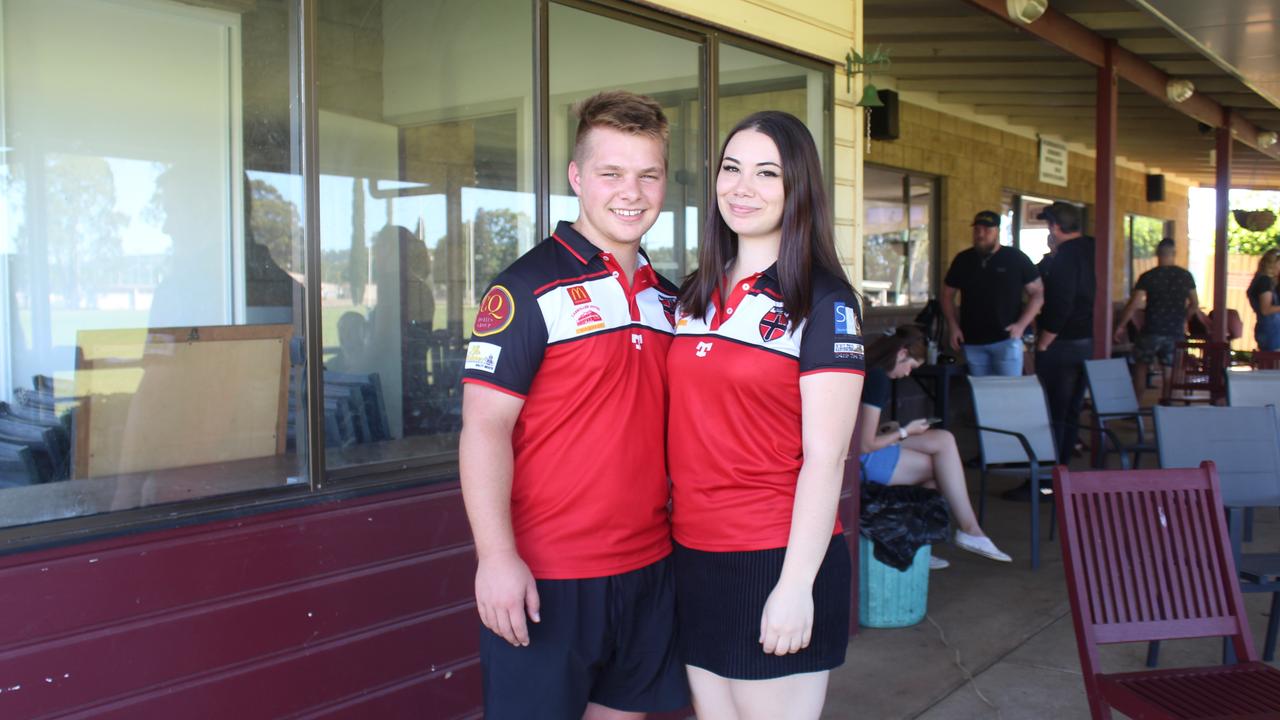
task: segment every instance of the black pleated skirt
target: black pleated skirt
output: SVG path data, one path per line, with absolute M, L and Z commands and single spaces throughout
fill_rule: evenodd
M 814 624 L 809 647 L 783 657 L 764 653 L 759 640 L 760 622 L 766 600 L 779 579 L 786 548 L 739 552 L 705 552 L 676 545 L 674 551 L 679 646 L 685 663 L 731 679 L 758 680 L 833 669 L 844 663 L 849 637 L 851 564 L 848 546 L 843 534 L 833 537 L 814 582 Z

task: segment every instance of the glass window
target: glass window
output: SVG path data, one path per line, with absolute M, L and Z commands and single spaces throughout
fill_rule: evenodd
M 937 188 L 937 179 L 867 165 L 864 169 L 864 204 L 865 208 L 863 292 L 876 305 L 895 305 L 924 304 L 930 297 L 935 249 L 933 235 Z
M 1046 198 L 1027 195 L 1016 196 L 1017 215 L 1014 225 L 1017 229 L 1015 245 L 1036 264 L 1049 253 L 1049 240 L 1047 223 L 1038 217 L 1041 211 L 1056 201 L 1071 202 L 1060 198 Z M 1080 208 L 1082 228 L 1086 226 L 1085 207 L 1077 203 L 1071 203 Z
M 807 125 L 817 144 L 824 168 L 829 165 L 827 134 L 829 123 L 830 74 L 771 56 L 725 43 L 719 48 L 718 121 L 717 151 L 727 138 L 728 132 L 741 120 L 752 113 L 763 110 L 782 110 L 798 117 Z
M 704 183 L 699 85 L 700 45 L 695 42 L 562 5 L 552 4 L 549 17 L 550 199 L 551 228 L 559 221 L 577 219 L 578 202 L 568 182 L 566 169 L 571 158 L 577 122 L 572 113 L 573 104 L 599 91 L 622 88 L 649 95 L 662 104 L 669 123 L 669 166 L 665 200 L 659 217 L 642 242 L 657 272 L 679 283 L 696 255 Z
M 0 279 L 4 321 L 0 354 L 0 527 L 300 482 L 306 476 L 302 450 L 292 439 L 292 418 L 304 413 L 296 365 L 302 338 L 299 274 L 302 263 L 301 191 L 287 49 L 289 17 L 282 3 L 237 4 L 243 12 L 158 1 L 6 0 L 3 5 L 3 163 L 0 167 Z
M 1161 219 L 1129 213 L 1125 219 L 1124 227 L 1126 243 L 1129 254 L 1129 262 L 1126 267 L 1125 286 L 1130 287 L 1143 273 L 1157 266 L 1156 247 L 1163 238 L 1169 235 L 1166 231 L 1167 222 Z
M 532 5 L 526 0 L 479 0 L 463 3 L 440 0 L 345 0 L 321 4 L 317 78 L 319 89 L 320 222 L 327 466 L 331 468 L 425 456 L 455 457 L 461 421 L 460 372 L 478 301 L 495 275 L 533 245 L 535 209 L 532 149 Z

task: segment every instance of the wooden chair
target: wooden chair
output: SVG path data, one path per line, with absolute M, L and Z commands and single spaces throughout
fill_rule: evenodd
M 1265 351 L 1260 350 L 1252 352 L 1251 364 L 1255 369 L 1264 370 L 1280 370 L 1280 352 L 1274 351 Z
M 1148 430 L 1143 419 L 1151 416 L 1151 408 L 1141 408 L 1135 394 L 1127 362 L 1122 359 L 1085 360 L 1085 372 L 1090 392 L 1091 401 L 1090 406 L 1095 426 L 1111 431 L 1101 434 L 1102 441 L 1097 457 L 1101 463 L 1110 452 L 1118 453 L 1123 468 L 1138 467 L 1143 453 L 1153 453 L 1157 450 L 1153 437 L 1148 441 Z M 1132 421 L 1136 430 L 1136 440 L 1132 442 L 1121 442 L 1112 424 L 1118 421 Z
M 1047 478 L 1057 459 L 1056 445 L 1043 390 L 1035 375 L 1013 377 L 987 376 L 970 378 L 979 439 L 980 478 L 978 516 L 981 523 L 985 514 L 987 477 L 992 474 L 1007 475 L 1028 479 L 1031 489 L 1030 531 L 1031 535 L 1031 569 L 1039 567 L 1039 509 L 1041 478 Z
M 1053 471 L 1057 510 L 1063 533 L 1063 560 L 1079 654 L 1091 715 L 1096 720 L 1111 718 L 1112 708 L 1132 718 L 1259 718 L 1280 716 L 1280 672 L 1256 659 L 1228 540 L 1215 467 L 1208 461 L 1195 469 L 1126 470 L 1073 473 L 1060 466 Z M 1106 644 L 1227 636 L 1242 662 L 1230 665 L 1105 674 L 1100 671 L 1098 646 Z
M 1190 340 L 1176 343 L 1169 381 L 1163 386 L 1161 404 L 1165 405 L 1180 404 L 1213 403 L 1223 397 L 1225 393 L 1223 372 L 1227 366 L 1230 354 L 1229 345 L 1218 342 Z

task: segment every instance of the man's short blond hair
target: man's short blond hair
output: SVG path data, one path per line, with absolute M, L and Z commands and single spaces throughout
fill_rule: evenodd
M 602 92 L 582 100 L 574 106 L 573 111 L 579 120 L 572 159 L 580 164 L 585 156 L 590 130 L 597 128 L 609 128 L 630 134 L 647 136 L 660 141 L 663 147 L 664 165 L 667 158 L 669 124 L 660 104 L 650 97 L 620 90 Z

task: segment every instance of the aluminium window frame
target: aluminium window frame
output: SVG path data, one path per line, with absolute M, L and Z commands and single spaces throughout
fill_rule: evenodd
M 306 482 L 216 495 L 190 500 L 0 528 L 0 556 L 137 533 L 163 530 L 430 485 L 439 485 L 443 491 L 459 478 L 456 451 L 329 470 L 325 456 L 323 404 L 312 400 L 323 397 L 323 368 L 319 362 L 305 364 L 304 412 L 299 416 L 307 424 L 299 431 L 299 464 L 305 468 Z M 550 234 L 549 99 L 549 23 L 551 2 L 696 42 L 699 46 L 699 108 L 702 125 L 699 131 L 704 208 L 715 204 L 713 174 L 717 158 L 719 47 L 722 42 L 822 73 L 823 138 L 817 138 L 825 162 L 824 181 L 829 194 L 834 190 L 834 65 L 829 61 L 794 48 L 783 48 L 752 35 L 648 5 L 616 0 L 528 0 L 532 17 L 533 51 L 532 64 L 535 225 L 538 239 Z M 321 280 L 318 68 L 319 0 L 292 0 L 288 5 L 289 79 L 291 96 L 299 101 L 290 119 L 295 166 L 289 170 L 301 178 L 303 190 L 303 323 L 307 358 L 323 357 L 321 294 L 315 291 Z

